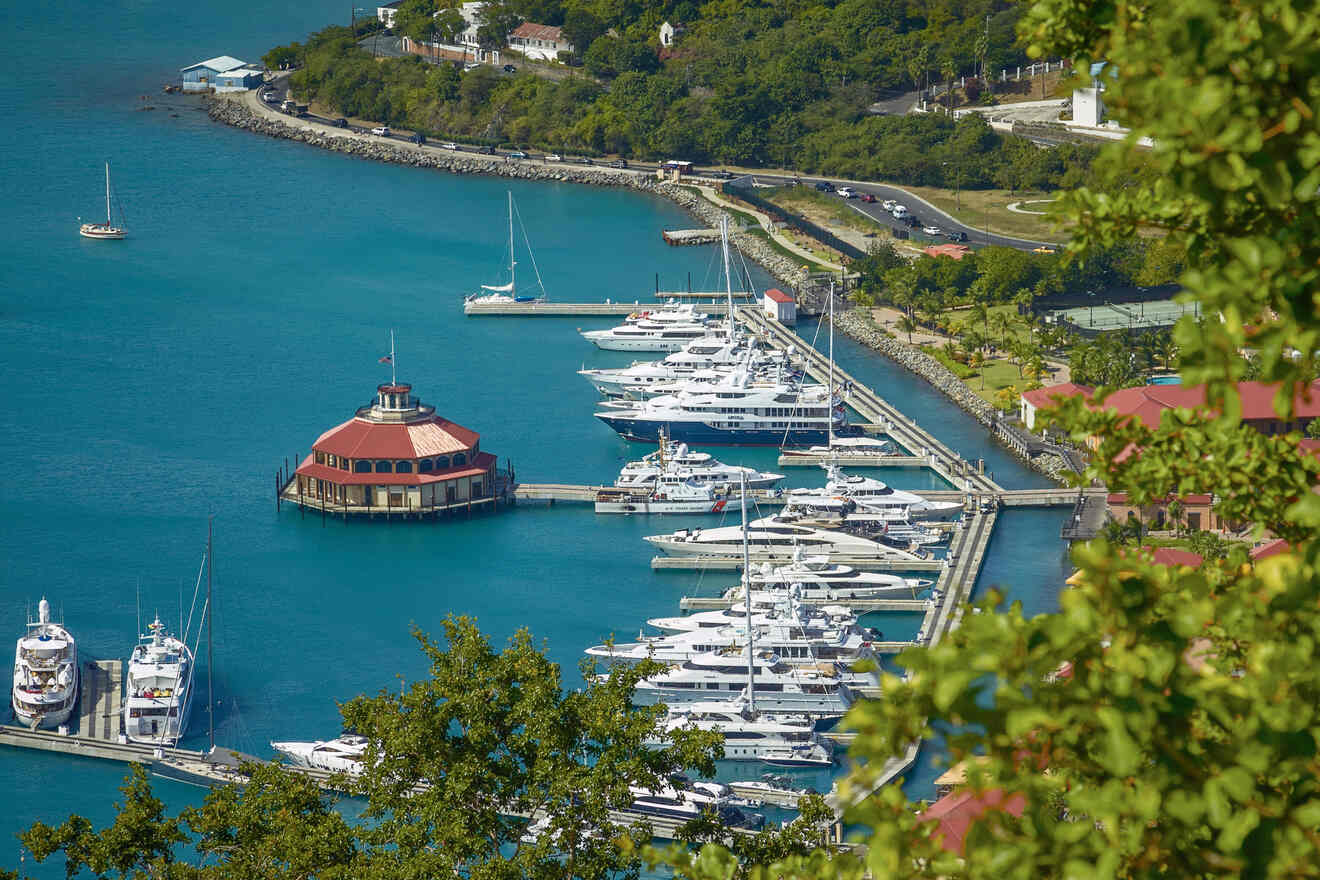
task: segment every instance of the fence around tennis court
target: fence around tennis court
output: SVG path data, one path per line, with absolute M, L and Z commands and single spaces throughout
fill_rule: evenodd
M 1071 324 L 1083 332 L 1100 332 L 1119 329 L 1150 330 L 1171 326 L 1187 313 L 1199 317 L 1199 303 L 1183 303 L 1169 300 L 1129 303 L 1098 303 L 1093 306 L 1080 307 L 1052 312 L 1054 321 Z

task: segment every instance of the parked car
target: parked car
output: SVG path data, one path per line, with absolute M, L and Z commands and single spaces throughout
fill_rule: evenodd
M 506 73 L 512 74 L 517 72 L 517 67 L 512 64 L 505 64 L 502 69 Z
M 268 91 L 263 96 L 263 100 L 267 103 L 277 103 L 281 100 L 276 93 L 272 91 Z
M 342 128 L 348 128 L 349 124 L 345 118 L 340 117 L 333 120 L 331 124 L 335 127 Z
M 525 152 L 520 150 L 514 150 L 506 154 L 508 159 L 527 159 L 529 155 Z
M 627 168 L 629 163 L 624 159 L 616 159 L 608 163 L 609 167 L 616 168 Z
M 950 240 L 956 242 L 968 242 L 968 236 L 966 232 L 960 231 L 950 231 L 945 233 L 945 236 Z
M 445 142 L 439 145 L 442 149 L 454 151 L 459 151 L 460 147 L 456 143 L 451 141 L 452 142 Z
M 470 71 L 475 69 L 481 66 L 480 62 L 473 61 L 464 63 L 463 67 L 464 71 Z
M 922 232 L 931 236 L 938 236 L 942 234 L 942 230 L 938 227 L 929 225 L 923 227 Z
M 888 212 L 892 212 L 895 207 L 897 203 L 893 200 L 887 199 L 883 201 L 882 200 L 881 205 L 883 209 Z
M 836 194 L 841 197 L 847 199 L 851 199 L 856 198 L 857 194 L 851 187 L 845 186 L 836 189 Z
M 580 160 L 581 164 L 589 166 L 593 166 L 595 163 L 591 158 L 587 157 L 582 157 Z
M 379 126 L 371 129 L 371 134 L 378 136 L 389 136 L 391 132 L 388 126 Z
M 817 191 L 826 192 L 832 192 L 836 189 L 833 184 L 827 181 L 819 181 L 813 185 Z
M 872 194 L 868 192 L 862 192 L 859 197 L 862 202 L 869 203 L 874 203 L 877 201 L 876 197 Z
M 895 219 L 904 219 L 909 213 L 906 207 L 900 204 L 895 204 L 890 210 L 890 212 Z
M 422 145 L 426 144 L 427 140 L 424 134 L 420 133 L 414 133 L 411 139 L 413 143 L 418 145 Z
M 562 162 L 563 160 L 562 155 L 556 153 L 547 154 L 544 158 L 548 162 Z
M 493 147 L 489 146 L 480 146 L 476 148 L 476 152 L 480 154 L 489 155 L 494 155 L 495 151 Z

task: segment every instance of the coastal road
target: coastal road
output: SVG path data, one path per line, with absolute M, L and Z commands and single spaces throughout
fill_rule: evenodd
M 1030 251 L 1043 246 L 1059 248 L 1057 243 L 1018 238 L 985 231 L 962 223 L 916 194 L 896 186 L 874 182 L 845 180 L 837 178 L 803 177 L 781 173 L 746 172 L 740 176 L 762 186 L 813 185 L 822 182 L 853 187 L 859 194 L 870 193 L 877 201 L 868 203 L 858 199 L 848 200 L 849 206 L 895 231 L 906 230 L 914 243 L 946 242 L 949 238 L 925 236 L 921 231 L 922 225 L 933 224 L 945 232 L 966 234 L 968 244 L 998 246 Z M 564 163 L 590 166 L 649 176 L 656 172 L 659 163 L 573 157 L 565 155 L 562 159 Z M 526 152 L 525 157 L 514 157 L 511 151 L 457 144 L 457 152 L 481 152 L 513 161 L 547 163 L 546 154 Z M 258 89 L 258 102 L 279 115 L 278 105 L 286 90 L 282 76 Z M 883 209 L 879 202 L 890 199 L 905 205 L 920 219 L 918 225 L 910 229 Z M 693 177 L 717 184 L 733 174 L 723 171 L 720 176 L 699 172 Z M 383 138 L 404 143 L 413 143 L 412 133 L 392 132 Z M 303 119 L 333 126 L 336 119 L 310 114 Z M 370 136 L 371 127 L 348 124 L 346 130 Z M 436 148 L 444 141 L 430 140 L 426 146 Z M 268 95 L 277 99 L 273 103 L 267 100 Z

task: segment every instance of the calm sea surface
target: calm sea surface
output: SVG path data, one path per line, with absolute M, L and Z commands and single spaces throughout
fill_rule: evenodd
M 714 248 L 667 248 L 658 231 L 689 222 L 672 204 L 630 192 L 459 177 L 357 161 L 211 124 L 195 99 L 158 94 L 181 66 L 222 53 L 249 60 L 343 13 L 339 5 L 313 0 L 297 9 L 239 0 L 222 5 L 60 1 L 23 20 L 0 86 L 8 121 L 0 130 L 0 294 L 1 456 L 11 469 L 0 511 L 0 638 L 17 638 L 28 603 L 47 595 L 78 639 L 84 656 L 123 657 L 133 644 L 138 587 L 144 611 L 177 621 L 180 590 L 190 595 L 211 514 L 215 517 L 217 741 L 265 756 L 269 739 L 323 738 L 338 733 L 335 702 L 425 673 L 409 626 L 437 631 L 446 613 L 472 614 L 498 642 L 523 625 L 540 637 L 574 686 L 581 649 L 612 633 L 632 634 L 646 617 L 675 613 L 679 596 L 724 584 L 678 573 L 652 573 L 642 535 L 678 527 L 677 520 L 595 516 L 582 507 L 530 508 L 448 524 L 348 524 L 275 511 L 271 493 L 274 469 L 364 402 L 389 372 L 377 362 L 396 329 L 400 377 L 447 416 L 482 433 L 482 446 L 513 462 L 524 481 L 603 482 L 639 453 L 590 416 L 595 394 L 575 369 L 627 360 L 594 352 L 574 331 L 607 323 L 590 319 L 465 319 L 459 297 L 497 276 L 505 248 L 505 192 L 512 187 L 550 295 L 559 300 L 645 299 L 656 284 L 707 288 L 718 283 Z M 54 822 L 73 811 L 107 822 L 124 768 L 114 764 L 0 749 L 0 866 L 18 867 L 16 832 L 37 819 Z M 986 439 L 983 430 L 929 387 L 847 340 L 839 340 L 840 362 L 970 459 L 980 456 L 1007 487 L 1045 485 Z M 1058 535 L 1062 512 L 1013 512 L 1002 517 L 982 581 L 1005 584 L 1032 612 L 1050 609 L 1067 566 Z M 99 216 L 106 158 L 133 235 L 126 243 L 89 242 L 76 236 L 77 218 Z M 162 781 L 158 787 L 173 807 L 200 799 L 202 791 Z M 771 467 L 774 452 L 733 450 L 724 459 Z M 900 470 L 882 476 L 903 487 L 930 488 L 927 478 Z M 896 637 L 916 630 L 915 619 L 871 621 Z M 924 758 L 909 785 L 924 793 L 937 770 Z M 204 713 L 198 707 L 189 745 L 204 742 Z M 791 484 L 806 485 L 819 475 L 802 469 Z

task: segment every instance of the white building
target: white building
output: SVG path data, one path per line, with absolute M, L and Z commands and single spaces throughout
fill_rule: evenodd
M 664 48 L 672 48 L 676 37 L 685 31 L 685 27 L 680 24 L 673 24 L 668 21 L 664 21 L 659 29 L 659 38 L 660 46 Z
M 182 91 L 187 92 L 201 92 L 215 89 L 220 74 L 246 67 L 245 62 L 230 56 L 219 56 L 181 69 Z
M 376 11 L 378 20 L 387 28 L 391 30 L 394 26 L 396 13 L 403 0 L 395 0 L 393 2 L 377 7 Z
M 763 302 L 765 313 L 771 318 L 783 324 L 796 324 L 796 302 L 792 296 L 776 288 L 771 288 L 765 291 Z
M 1101 77 L 1105 72 L 1106 62 L 1092 63 L 1090 70 L 1092 81 L 1092 87 L 1074 90 L 1072 101 L 1072 124 L 1094 128 L 1100 127 L 1105 121 L 1105 109 L 1102 97 L 1105 88 Z M 1112 66 L 1107 73 L 1112 77 L 1114 73 Z
M 519 52 L 529 59 L 556 60 L 559 52 L 572 52 L 573 48 L 562 35 L 561 28 L 547 25 L 525 22 L 510 33 L 508 43 L 510 48 Z

